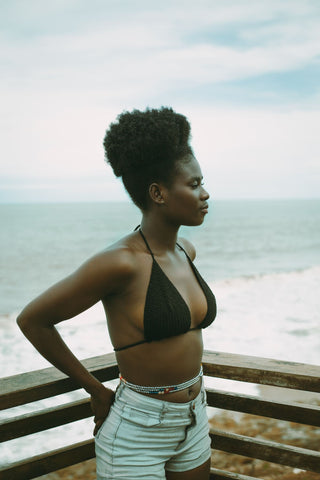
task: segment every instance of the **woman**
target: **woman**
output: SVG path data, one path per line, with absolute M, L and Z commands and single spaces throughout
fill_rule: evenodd
M 78 382 L 91 396 L 95 425 L 97 468 L 97 479 L 144 479 L 195 480 L 208 479 L 210 467 L 210 443 L 201 365 L 203 347 L 201 330 L 211 324 L 216 314 L 216 306 L 213 294 L 194 266 L 195 250 L 189 241 L 176 238 L 181 225 L 201 225 L 208 210 L 208 194 L 203 187 L 201 170 L 189 144 L 190 127 L 186 118 L 168 108 L 122 113 L 107 132 L 104 141 L 106 156 L 116 176 L 121 176 L 125 187 L 136 205 L 141 209 L 142 219 L 140 227 L 105 250 L 91 258 L 74 273 L 49 289 L 27 306 L 18 317 L 18 323 L 23 332 L 43 356 L 55 366 Z M 121 376 L 116 394 L 93 377 L 72 354 L 55 329 L 56 324 L 80 313 L 101 300 L 105 308 L 110 336 L 115 350 Z

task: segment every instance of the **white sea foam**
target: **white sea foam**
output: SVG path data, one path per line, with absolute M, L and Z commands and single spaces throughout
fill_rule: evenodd
M 206 349 L 251 355 L 255 355 L 292 361 L 318 364 L 320 359 L 320 297 L 319 293 L 320 279 L 320 265 L 305 270 L 252 277 L 242 277 L 218 281 L 210 285 L 217 298 L 218 310 L 217 319 L 208 329 L 204 330 L 204 343 Z M 113 351 L 108 334 L 104 311 L 100 303 L 70 320 L 59 324 L 58 329 L 74 353 L 81 359 Z M 40 356 L 23 336 L 15 322 L 15 314 L 0 316 L 0 326 L 3 333 L 0 354 L 2 366 L 2 377 L 49 366 L 49 363 Z
M 319 293 L 320 279 L 320 265 L 305 270 L 283 273 L 264 275 L 256 277 L 238 278 L 216 282 L 212 287 L 217 297 L 218 307 L 218 314 L 214 327 L 207 330 L 204 337 L 206 348 L 221 351 L 279 359 L 289 361 L 316 364 L 320 364 L 320 297 Z

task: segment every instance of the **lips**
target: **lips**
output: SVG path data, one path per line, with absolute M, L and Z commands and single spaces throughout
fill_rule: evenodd
M 209 213 L 208 212 L 209 205 L 207 204 L 206 204 L 201 207 L 201 211 L 205 213 Z

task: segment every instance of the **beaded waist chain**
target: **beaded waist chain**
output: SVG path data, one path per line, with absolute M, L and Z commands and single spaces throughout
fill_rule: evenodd
M 185 382 L 176 385 L 162 386 L 143 386 L 134 384 L 129 382 L 120 375 L 120 380 L 127 386 L 131 389 L 139 393 L 152 394 L 164 394 L 171 393 L 177 391 L 183 390 L 195 384 L 203 375 L 203 370 L 202 365 L 197 376 Z

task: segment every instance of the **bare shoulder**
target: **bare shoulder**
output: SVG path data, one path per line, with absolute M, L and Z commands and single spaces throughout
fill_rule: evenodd
M 111 246 L 105 250 L 96 254 L 83 263 L 78 269 L 48 289 L 27 305 L 19 317 L 19 322 L 28 322 L 30 318 L 46 324 L 55 324 L 79 314 L 101 300 L 111 295 L 121 294 L 133 279 L 138 269 L 136 256 L 134 252 L 134 247 L 124 239 Z
M 196 250 L 193 244 L 188 240 L 182 237 L 179 237 L 178 242 L 185 250 L 193 262 L 194 258 L 195 260 L 196 254 Z
M 79 270 L 85 270 L 89 278 L 92 276 L 100 280 L 100 284 L 108 283 L 109 289 L 117 290 L 119 286 L 123 287 L 127 281 L 130 281 L 137 271 L 138 265 L 136 251 L 132 242 L 131 243 L 127 236 L 90 258 L 81 266 Z

